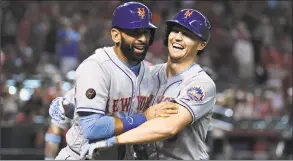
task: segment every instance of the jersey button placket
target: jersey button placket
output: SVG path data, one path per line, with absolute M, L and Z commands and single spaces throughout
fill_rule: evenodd
M 131 111 L 128 113 L 133 114 L 133 112 L 136 112 L 132 110 L 135 110 L 132 108 L 136 108 L 135 105 L 135 101 L 136 95 L 137 91 L 136 93 L 137 87 L 137 79 L 135 79 L 134 82 L 135 85 L 133 90 L 132 93 L 132 101 L 131 99 L 132 103 L 131 101 L 131 106 L 129 111 Z

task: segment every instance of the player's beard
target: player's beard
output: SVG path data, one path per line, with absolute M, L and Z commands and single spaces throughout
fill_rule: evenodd
M 131 44 L 126 43 L 126 40 L 122 37 L 121 41 L 121 45 L 120 48 L 124 55 L 128 60 L 128 61 L 133 62 L 137 62 L 137 64 L 144 60 L 149 46 L 147 45 L 145 45 L 144 51 L 141 53 L 136 53 L 134 48 L 134 44 L 133 43 Z

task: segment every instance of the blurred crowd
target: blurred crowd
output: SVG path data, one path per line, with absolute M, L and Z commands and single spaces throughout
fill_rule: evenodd
M 164 21 L 174 16 L 182 8 L 194 8 L 205 14 L 212 23 L 212 37 L 206 50 L 197 60 L 199 64 L 209 67 L 213 72 L 213 77 L 217 85 L 218 95 L 217 105 L 233 109 L 233 119 L 237 120 L 246 119 L 257 119 L 280 118 L 286 115 L 292 119 L 292 2 L 272 0 L 264 1 L 174 1 L 143 1 L 151 10 L 153 14 L 153 23 L 159 26 L 154 43 L 150 48 L 146 59 L 154 64 L 166 62 L 166 49 L 163 45 Z M 0 57 L 1 63 L 0 69 L 1 73 L 1 120 L 12 124 L 16 123 L 41 122 L 48 120 L 48 107 L 53 98 L 61 96 L 67 91 L 74 80 L 74 71 L 79 63 L 93 53 L 96 48 L 113 45 L 110 35 L 111 20 L 113 9 L 123 1 L 112 1 L 1 1 L 1 53 Z

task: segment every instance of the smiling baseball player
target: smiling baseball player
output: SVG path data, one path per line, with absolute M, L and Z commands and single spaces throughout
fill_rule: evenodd
M 95 150 L 106 149 L 115 145 L 128 144 L 136 144 L 147 143 L 156 141 L 154 147 L 149 148 L 151 159 L 170 160 L 178 159 L 189 160 L 200 160 L 209 158 L 206 149 L 204 142 L 206 137 L 212 114 L 212 110 L 216 101 L 216 87 L 213 81 L 203 70 L 199 65 L 195 63 L 196 55 L 205 48 L 210 38 L 210 34 L 211 26 L 207 18 L 199 12 L 193 9 L 184 9 L 177 13 L 174 19 L 166 21 L 167 26 L 164 44 L 168 47 L 168 59 L 167 63 L 154 66 L 152 70 L 154 85 L 158 90 L 153 91 L 154 97 L 152 104 L 157 104 L 161 102 L 168 101 L 176 102 L 178 107 L 178 113 L 166 118 L 154 118 L 135 128 L 120 135 L 92 143 L 89 147 L 89 158 Z
M 150 10 L 146 6 L 141 3 L 135 2 L 128 2 L 117 7 L 113 13 L 111 34 L 112 39 L 115 44 L 113 47 L 106 47 L 95 50 L 95 53 L 80 64 L 76 71 L 75 99 L 74 103 L 76 107 L 73 120 L 73 124 L 66 135 L 67 146 L 61 150 L 55 160 L 72 160 L 85 159 L 80 157 L 80 152 L 88 146 L 92 141 L 113 136 L 132 129 L 154 117 L 160 117 L 161 111 L 163 115 L 168 115 L 177 111 L 175 106 L 170 103 L 164 103 L 151 107 L 145 111 L 149 104 L 152 98 L 151 93 L 153 86 L 151 75 L 148 65 L 143 61 L 145 57 L 148 47 L 152 44 L 154 37 L 156 27 L 151 22 L 152 18 Z M 108 150 L 102 153 L 97 159 L 120 159 L 124 157 L 122 152 L 123 148 L 116 150 L 114 146 L 114 150 Z M 150 110 L 155 108 L 157 110 Z

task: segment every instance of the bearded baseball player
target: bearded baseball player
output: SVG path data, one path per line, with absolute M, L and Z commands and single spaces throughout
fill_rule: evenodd
M 166 118 L 155 118 L 144 123 L 136 128 L 119 135 L 100 141 L 95 142 L 90 144 L 88 153 L 84 152 L 81 154 L 91 156 L 95 150 L 101 151 L 108 148 L 116 145 L 129 144 L 137 144 L 155 142 L 154 147 L 150 146 L 149 153 L 151 157 L 147 159 L 172 160 L 176 159 L 191 160 L 205 160 L 209 158 L 204 142 L 206 137 L 212 114 L 212 111 L 216 101 L 216 87 L 213 81 L 196 62 L 196 55 L 205 48 L 210 38 L 211 26 L 207 18 L 201 13 L 193 9 L 183 9 L 171 20 L 166 21 L 166 35 L 164 43 L 168 49 L 168 59 L 167 63 L 154 66 L 151 70 L 155 88 L 158 89 L 153 91 L 154 97 L 151 103 L 153 105 L 166 101 L 170 101 L 175 102 L 178 107 L 178 113 Z
M 80 64 L 76 71 L 76 78 L 74 99 L 74 103 L 76 107 L 73 120 L 73 124 L 66 135 L 67 146 L 61 150 L 55 160 L 74 160 L 85 159 L 81 153 L 84 149 L 88 149 L 90 143 L 103 138 L 110 138 L 132 129 L 155 117 L 164 117 L 177 112 L 177 107 L 175 103 L 163 103 L 149 107 L 149 103 L 152 99 L 151 95 L 153 87 L 153 80 L 148 65 L 143 61 L 145 57 L 148 47 L 152 44 L 154 37 L 156 27 L 151 23 L 152 17 L 150 9 L 141 3 L 135 2 L 128 2 L 117 7 L 113 13 L 111 34 L 112 39 L 115 44 L 113 47 L 106 47 L 95 50 L 95 53 Z M 101 152 L 97 159 L 120 159 L 124 158 L 123 146 L 116 146 Z M 116 145 L 116 139 L 108 142 L 110 144 Z M 150 108 L 145 111 L 146 106 Z M 51 111 L 50 114 L 57 114 Z

